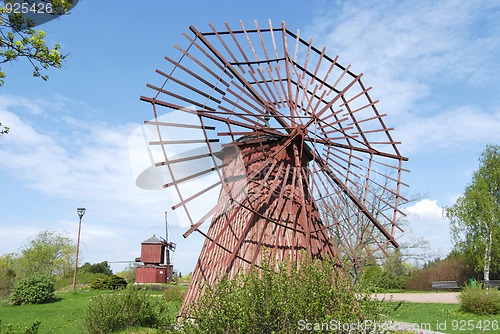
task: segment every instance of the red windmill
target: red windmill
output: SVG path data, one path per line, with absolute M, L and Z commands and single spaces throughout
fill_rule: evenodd
M 161 161 L 156 162 L 157 168 L 164 168 L 169 177 L 164 187 L 173 187 L 180 201 L 171 208 L 182 208 L 190 225 L 184 236 L 196 231 L 206 236 L 183 307 L 198 299 L 206 283 L 215 284 L 223 274 L 232 277 L 239 271 L 260 263 L 264 248 L 273 259 L 299 261 L 304 250 L 314 257 L 341 257 L 344 266 L 355 271 L 368 261 L 372 261 L 389 246 L 398 247 L 395 236 L 400 205 L 406 201 L 400 194 L 401 180 L 405 160 L 383 119 L 369 93 L 371 89 L 362 83 L 362 74 L 356 74 L 338 62 L 338 57 L 328 57 L 325 48 L 318 49 L 285 26 L 273 27 L 270 21 L 268 27 L 261 29 L 256 21 L 254 27 L 247 29 L 244 25 L 234 30 L 226 23 L 224 29 L 218 30 L 210 24 L 210 30 L 202 32 L 191 25 L 191 35 L 185 34 L 187 47 L 175 46 L 180 53 L 179 61 L 167 56 L 169 71 L 157 70 L 162 78 L 160 86 L 148 85 L 155 93 L 150 97 L 140 97 L 153 106 L 154 119 L 145 123 L 153 128 L 157 139 L 149 143 L 161 153 Z M 174 110 L 192 120 L 183 122 L 180 117 L 169 117 Z M 195 144 L 195 148 L 179 154 L 179 148 Z M 204 176 L 210 181 L 192 183 Z M 211 198 L 215 198 L 212 205 L 205 207 Z M 202 224 L 211 220 L 208 230 Z M 181 133 L 172 134 L 175 129 L 182 129 Z M 197 131 L 199 136 L 192 136 L 192 131 Z M 197 208 L 207 207 L 202 213 Z

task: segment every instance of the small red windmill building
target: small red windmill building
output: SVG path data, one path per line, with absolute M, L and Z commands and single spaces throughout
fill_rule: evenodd
M 168 232 L 166 239 L 156 237 L 155 235 L 141 243 L 141 257 L 135 260 L 142 263 L 136 268 L 136 276 L 135 283 L 169 283 L 172 281 L 173 273 L 173 265 L 170 260 L 170 251 L 175 250 L 175 244 L 168 241 Z

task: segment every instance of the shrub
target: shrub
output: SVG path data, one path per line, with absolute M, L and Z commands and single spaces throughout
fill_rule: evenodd
M 395 272 L 390 269 L 385 269 L 379 266 L 369 266 L 365 268 L 361 276 L 359 281 L 359 285 L 362 289 L 373 292 L 382 289 L 404 289 L 407 281 L 408 280 L 413 269 L 411 267 L 404 265 L 404 272 Z
M 92 283 L 91 286 L 92 289 L 103 290 L 113 290 L 122 289 L 126 287 L 127 283 L 125 279 L 116 275 L 115 275 L 103 278 L 99 278 Z
M 419 290 L 428 291 L 432 290 L 432 281 L 441 281 L 456 280 L 459 286 L 464 286 L 470 276 L 472 275 L 467 268 L 465 263 L 462 259 L 456 258 L 449 258 L 442 261 L 439 261 L 418 271 L 410 277 L 406 283 L 406 289 L 411 290 Z
M 193 322 L 185 321 L 182 331 L 190 333 L 296 333 L 307 323 L 336 323 L 343 324 L 366 320 L 377 320 L 382 303 L 374 300 L 365 294 L 355 293 L 350 279 L 338 273 L 334 263 L 327 261 L 307 260 L 298 267 L 289 263 L 280 264 L 276 273 L 273 269 L 274 265 L 264 265 L 262 270 L 252 269 L 249 273 L 240 275 L 231 280 L 224 278 L 219 282 L 216 288 L 208 287 L 200 301 L 187 310 L 187 316 L 194 318 Z
M 382 267 L 378 266 L 367 266 L 361 275 L 359 282 L 360 287 L 367 290 L 371 291 L 375 291 L 381 288 L 381 284 L 382 278 L 384 271 Z
M 173 323 L 173 318 L 172 314 L 175 314 L 170 305 L 162 299 L 148 295 L 146 290 L 140 290 L 128 288 L 122 292 L 114 294 L 100 295 L 90 300 L 84 313 L 84 323 L 88 332 L 97 334 L 106 333 L 137 326 L 152 327 L 159 328 L 165 324 L 169 324 Z
M 16 258 L 14 254 L 7 254 L 0 256 L 0 298 L 6 297 L 10 294 L 15 282 L 16 274 L 14 269 L 15 267 L 15 262 Z
M 109 276 L 113 275 L 113 273 L 110 266 L 107 261 L 102 261 L 104 262 L 93 264 L 89 264 L 91 263 L 87 262 L 79 268 L 79 271 L 83 273 L 102 274 Z
M 183 276 L 181 276 L 179 275 L 178 283 L 189 283 L 191 279 L 192 275 L 192 272 L 191 272 Z
M 122 277 L 130 284 L 134 283 L 135 281 L 137 264 L 135 263 L 131 263 L 133 264 L 129 264 L 123 271 L 117 273 L 118 276 Z
M 50 276 L 42 275 L 34 275 L 16 283 L 12 291 L 10 299 L 13 305 L 32 304 L 39 304 L 51 301 L 55 299 L 54 290 L 55 292 L 53 280 Z
M 383 289 L 404 289 L 409 276 L 408 274 L 404 275 L 399 275 L 387 270 L 384 270 L 381 279 L 379 287 Z
M 164 297 L 167 302 L 173 302 L 171 301 L 178 302 L 182 302 L 182 300 L 186 291 L 186 290 L 185 286 L 175 285 L 169 285 L 164 291 L 163 295 Z
M 5 324 L 4 325 L 0 319 L 0 333 L 16 333 L 33 334 L 37 334 L 39 330 L 41 323 L 40 321 L 36 321 L 30 325 L 20 325 L 18 324 L 14 325 L 9 323 Z
M 498 290 L 490 289 L 483 289 L 480 287 L 466 287 L 461 291 L 459 295 L 460 307 L 462 311 L 476 314 L 481 315 L 492 315 L 500 313 L 500 293 Z

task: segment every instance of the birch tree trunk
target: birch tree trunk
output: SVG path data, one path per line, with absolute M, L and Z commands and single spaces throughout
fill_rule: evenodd
M 487 288 L 489 285 L 490 268 L 491 264 L 491 258 L 492 238 L 492 228 L 490 227 L 488 231 L 488 237 L 486 242 L 486 246 L 484 258 L 484 281 Z

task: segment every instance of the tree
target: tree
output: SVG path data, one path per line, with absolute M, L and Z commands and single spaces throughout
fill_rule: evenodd
M 482 268 L 485 282 L 489 281 L 490 270 L 499 269 L 500 251 L 500 145 L 488 145 L 479 158 L 480 165 L 478 170 L 474 172 L 471 183 L 466 188 L 463 195 L 459 197 L 454 205 L 444 209 L 445 216 L 450 219 L 450 230 L 457 250 L 464 252 L 477 270 Z
M 14 266 L 15 264 L 15 255 L 11 253 L 0 256 L 0 298 L 5 296 L 9 294 L 13 286 L 16 275 Z
M 329 229 L 331 239 L 337 245 L 346 266 L 351 268 L 351 274 L 355 282 L 359 277 L 361 267 L 377 264 L 382 264 L 391 254 L 391 247 L 387 247 L 387 243 L 381 242 L 384 238 L 381 233 L 365 215 L 359 214 L 359 210 L 352 205 L 345 194 L 339 194 L 336 200 L 324 200 L 318 206 L 326 219 L 326 223 Z M 363 198 L 366 206 L 376 218 L 386 222 L 384 227 L 390 231 L 391 226 L 384 217 L 390 217 L 395 208 L 389 203 L 394 203 L 396 194 L 388 189 L 392 188 L 390 182 L 394 178 L 389 169 L 379 175 L 384 175 L 384 183 L 379 187 L 374 187 L 364 181 L 351 186 L 351 192 L 356 194 L 358 198 Z M 403 263 L 411 259 L 418 260 L 429 259 L 432 255 L 427 248 L 428 241 L 423 238 L 413 238 L 400 244 L 397 253 Z M 397 225 L 403 230 L 408 230 L 408 221 L 402 211 L 398 209 Z M 423 198 L 419 195 L 414 195 L 406 201 L 405 205 L 416 202 Z M 399 238 L 403 236 L 405 231 L 398 234 Z
M 0 136 L 4 134 L 7 134 L 9 132 L 9 128 L 5 126 L 4 127 L 0 121 Z
M 37 22 L 32 19 L 37 15 L 43 15 L 31 13 L 42 10 L 49 12 L 54 17 L 66 14 L 77 2 L 77 0 L 57 0 L 45 1 L 25 0 L 24 3 L 28 5 L 28 13 L 33 15 L 22 14 L 25 8 L 21 8 L 15 7 L 15 0 L 5 0 L 0 5 L 0 64 L 11 63 L 19 59 L 26 59 L 33 66 L 33 76 L 38 77 L 45 81 L 48 80 L 48 76 L 43 72 L 49 68 L 61 68 L 63 62 L 67 55 L 60 53 L 60 45 L 56 43 L 52 46 L 48 46 L 45 40 L 46 35 L 44 31 L 34 29 Z M 0 86 L 3 86 L 6 74 L 0 66 Z M 9 128 L 0 124 L 0 136 L 8 133 Z
M 91 263 L 87 262 L 79 268 L 81 272 L 92 273 L 96 274 L 101 273 L 106 275 L 109 276 L 113 275 L 112 269 L 111 268 L 107 261 L 104 261 L 99 263 L 93 264 L 89 264 Z
M 118 273 L 117 272 L 117 276 L 124 278 L 127 282 L 127 283 L 131 284 L 135 282 L 137 264 L 135 263 L 130 263 L 124 270 Z
M 33 18 L 21 13 L 23 11 L 11 6 L 16 2 L 13 0 L 6 0 L 0 7 L 0 64 L 7 63 L 11 63 L 20 58 L 27 59 L 33 67 L 33 75 L 47 81 L 48 77 L 42 72 L 50 67 L 60 68 L 65 57 L 60 51 L 60 45 L 56 43 L 52 47 L 47 46 L 45 39 L 46 35 L 44 31 L 34 29 L 36 23 Z M 44 2 L 43 10 L 48 9 L 47 4 L 50 4 L 50 13 L 56 17 L 67 13 L 73 5 L 74 0 L 53 0 Z M 0 85 L 2 85 L 6 76 L 5 72 L 0 69 Z M 40 1 L 28 0 L 24 2 L 31 6 Z
M 63 277 L 68 277 L 72 274 L 72 270 L 75 259 L 75 244 L 73 240 L 56 232 L 48 230 L 45 230 L 38 233 L 33 239 L 29 240 L 27 244 L 21 251 L 16 261 L 16 275 L 20 278 L 28 277 L 35 274 L 42 274 Z

